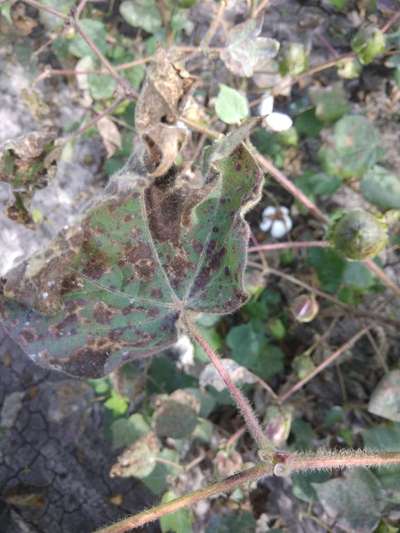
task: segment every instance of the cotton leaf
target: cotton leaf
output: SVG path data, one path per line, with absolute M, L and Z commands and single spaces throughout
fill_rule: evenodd
M 122 142 L 120 133 L 117 127 L 110 117 L 104 116 L 97 123 L 97 127 L 102 138 L 105 147 L 107 152 L 108 157 L 111 157 L 117 150 L 121 148 L 121 144 Z
M 249 115 L 249 110 L 247 98 L 234 89 L 231 88 L 223 84 L 221 84 L 219 93 L 215 103 L 215 109 L 218 117 L 224 122 L 228 124 L 238 124 Z
M 114 177 L 103 194 L 93 200 L 92 205 L 75 225 L 63 230 L 49 246 L 9 272 L 0 295 L 0 323 L 12 339 L 38 364 L 80 376 L 97 377 L 108 373 L 125 362 L 155 354 L 175 343 L 186 317 L 196 312 L 231 313 L 247 300 L 243 280 L 249 229 L 242 215 L 259 199 L 262 183 L 262 174 L 255 162 L 250 148 L 241 143 L 242 137 L 233 132 L 234 143 L 229 136 L 216 143 L 213 152 L 218 155 L 209 158 L 209 168 L 202 185 L 174 181 L 173 173 L 159 179 L 149 174 L 141 155 L 143 151 L 139 142 L 135 143 L 138 151 L 124 171 Z
M 220 57 L 230 71 L 239 76 L 252 77 L 255 71 L 260 70 L 268 64 L 270 60 L 277 55 L 280 46 L 279 42 L 271 38 L 259 36 L 261 32 L 263 23 L 262 19 L 251 19 L 234 27 L 229 33 L 226 47 L 221 52 Z

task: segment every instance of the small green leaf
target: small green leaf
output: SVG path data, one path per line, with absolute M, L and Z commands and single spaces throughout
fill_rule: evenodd
M 160 523 L 161 529 L 163 533 L 192 533 L 192 512 L 188 509 L 182 509 L 176 512 L 166 515 L 160 518 Z M 161 504 L 169 502 L 178 497 L 171 491 L 167 491 L 163 496 L 161 500 Z
M 325 89 L 314 88 L 310 92 L 310 98 L 316 108 L 316 115 L 323 123 L 330 123 L 334 122 L 344 115 L 349 109 L 349 104 L 345 93 L 342 84 L 335 84 Z
M 358 115 L 347 115 L 339 120 L 335 125 L 333 135 L 320 150 L 319 155 L 324 169 L 329 175 L 338 176 L 344 179 L 360 177 L 377 162 L 378 158 L 382 155 L 381 140 L 378 132 L 366 118 Z
M 106 34 L 106 29 L 103 23 L 97 20 L 87 19 L 81 19 L 80 24 L 86 34 L 94 43 L 103 55 L 107 53 L 108 47 L 106 40 L 107 32 Z M 76 57 L 82 58 L 86 56 L 90 56 L 97 60 L 96 55 L 82 37 L 77 33 L 69 45 L 69 52 Z
M 375 164 L 364 176 L 360 185 L 363 196 L 371 203 L 383 209 L 400 209 L 400 177 L 381 166 Z
M 128 24 L 134 27 L 138 27 L 143 29 L 149 33 L 153 33 L 159 30 L 162 26 L 162 22 L 160 12 L 156 3 L 154 0 L 125 0 L 120 6 L 120 12 L 122 16 Z
M 111 426 L 112 444 L 114 449 L 130 446 L 134 441 L 150 432 L 150 427 L 147 423 L 142 414 L 136 413 L 128 418 L 121 418 L 113 422 Z
M 308 251 L 308 259 L 310 263 L 316 270 L 320 283 L 323 290 L 334 294 L 338 289 L 341 283 L 344 270 L 346 266 L 346 261 L 337 253 L 331 249 L 320 249 L 316 248 Z
M 370 471 L 361 469 L 346 470 L 342 478 L 333 479 L 323 483 L 314 483 L 312 485 L 318 496 L 318 498 L 327 514 L 334 519 L 337 526 L 347 531 L 354 531 L 372 532 L 379 522 L 384 505 L 384 501 L 382 488 L 378 480 Z
M 61 27 L 65 23 L 63 19 L 44 10 L 39 9 L 39 14 L 40 20 L 47 29 L 53 31 Z M 75 0 L 41 0 L 41 5 L 48 6 L 66 15 L 67 15 L 75 4 Z
M 282 52 L 282 58 L 279 65 L 279 69 L 282 76 L 290 75 L 294 76 L 298 75 L 307 69 L 309 61 L 305 46 L 304 44 L 296 42 L 289 42 L 283 47 Z
M 370 399 L 368 406 L 368 411 L 374 414 L 396 422 L 400 422 L 400 370 L 393 370 L 383 377 L 375 389 Z
M 224 122 L 228 124 L 239 124 L 244 119 L 249 116 L 249 110 L 247 98 L 234 89 L 231 88 L 221 83 L 220 88 L 215 104 L 215 109 L 218 117 Z
M 88 80 L 89 90 L 92 98 L 96 100 L 107 99 L 112 97 L 117 86 L 117 82 L 112 76 L 105 74 L 88 74 Z
M 197 415 L 191 406 L 184 404 L 174 400 L 167 400 L 157 409 L 154 415 L 155 432 L 160 437 L 169 437 L 177 439 L 181 439 L 190 436 L 197 424 Z
M 379 28 L 372 26 L 368 26 L 364 28 L 361 28 L 353 38 L 351 42 L 352 49 L 357 55 L 360 62 L 365 65 L 370 63 L 379 55 L 385 51 L 386 43 L 385 35 Z
M 157 457 L 164 461 L 157 462 L 154 469 L 149 475 L 142 478 L 143 483 L 156 495 L 160 496 L 167 490 L 169 483 L 181 473 L 182 473 L 182 469 L 179 465 L 179 454 L 174 450 L 166 448 L 163 448 Z
M 128 403 L 126 399 L 113 389 L 112 392 L 111 397 L 106 401 L 104 405 L 110 410 L 111 410 L 114 416 L 118 416 L 122 415 L 126 412 L 128 407 Z

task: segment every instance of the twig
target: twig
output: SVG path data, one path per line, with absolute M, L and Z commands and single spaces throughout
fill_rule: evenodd
M 285 242 L 279 243 L 263 244 L 255 246 L 249 247 L 248 252 L 252 253 L 256 252 L 265 251 L 270 251 L 290 249 L 299 249 L 312 248 L 319 247 L 326 248 L 331 246 L 328 241 L 299 241 L 295 242 Z
M 262 0 L 260 3 L 253 12 L 252 14 L 252 18 L 257 18 L 263 10 L 267 8 L 270 0 Z
M 393 14 L 383 27 L 381 29 L 382 32 L 385 33 L 398 21 L 400 20 L 400 11 L 398 12 Z
M 224 12 L 226 8 L 226 4 L 227 4 L 226 0 L 221 0 L 220 2 L 218 11 L 211 24 L 207 32 L 202 40 L 200 44 L 200 49 L 207 48 L 209 44 L 214 36 L 223 18 Z
M 317 218 L 326 224 L 329 220 L 320 209 L 299 189 L 278 169 L 273 164 L 273 163 L 257 152 L 255 157 L 262 167 L 268 173 L 284 188 L 290 193 L 312 213 Z
M 392 280 L 387 275 L 372 259 L 368 259 L 363 262 L 370 271 L 387 287 L 391 289 L 395 293 L 397 297 L 400 297 L 400 287 Z
M 334 352 L 309 374 L 293 386 L 285 393 L 279 396 L 281 403 L 285 401 L 323 370 L 333 362 L 339 358 L 342 354 L 353 346 L 369 329 L 369 327 L 365 327 L 361 330 Z
M 100 113 L 90 121 L 79 129 L 61 140 L 63 145 L 75 137 L 79 136 L 92 127 L 102 118 L 107 115 L 113 112 L 121 103 L 121 102 L 125 100 L 125 96 L 121 96 L 115 100 L 113 104 L 112 104 Z
M 38 0 L 22 0 L 26 3 L 37 9 L 45 11 L 53 15 L 62 19 L 66 22 L 69 22 L 70 18 L 69 16 L 47 5 L 41 4 L 43 3 L 36 1 Z
M 247 482 L 251 482 L 271 474 L 273 469 L 272 464 L 262 463 L 251 468 L 233 475 L 224 480 L 208 486 L 171 501 L 152 508 L 136 515 L 104 528 L 98 530 L 94 533 L 123 533 L 132 528 L 136 528 L 147 524 L 153 522 L 161 517 L 179 510 L 183 508 L 191 506 L 197 502 L 222 493 L 229 492 Z

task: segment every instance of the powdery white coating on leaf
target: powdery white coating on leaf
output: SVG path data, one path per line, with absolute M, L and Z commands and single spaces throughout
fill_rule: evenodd
M 261 32 L 263 24 L 263 18 L 256 19 L 251 19 L 234 27 L 228 34 L 227 45 L 221 52 L 220 57 L 230 71 L 239 76 L 252 77 L 255 71 L 265 69 L 271 59 L 277 55 L 280 46 L 279 42 L 271 38 L 259 36 Z

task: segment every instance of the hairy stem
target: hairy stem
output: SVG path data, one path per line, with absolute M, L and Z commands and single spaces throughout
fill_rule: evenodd
M 330 243 L 326 241 L 297 241 L 295 242 L 282 242 L 278 243 L 264 244 L 253 246 L 248 248 L 248 252 L 271 251 L 277 250 L 294 249 L 299 249 L 321 247 L 331 247 Z
M 257 480 L 264 476 L 272 474 L 273 467 L 272 464 L 262 463 L 251 468 L 233 475 L 222 481 L 213 484 L 163 504 L 159 505 L 107 527 L 98 530 L 94 533 L 123 533 L 132 528 L 136 528 L 152 522 L 163 516 L 177 511 L 181 509 L 192 505 L 199 501 L 225 492 L 229 492 L 245 483 Z
M 201 335 L 191 321 L 186 319 L 185 323 L 188 329 L 190 335 L 204 350 L 220 376 L 224 382 L 231 395 L 242 415 L 245 421 L 247 428 L 257 444 L 260 450 L 266 450 L 267 452 L 271 450 L 271 444 L 263 432 L 259 422 L 248 400 L 241 392 L 232 380 L 222 361 L 207 342 Z
M 326 470 L 360 467 L 380 467 L 398 465 L 400 464 L 400 452 L 384 452 L 368 450 L 324 450 L 311 454 L 307 453 L 303 454 L 279 453 L 279 460 L 276 464 L 274 470 L 274 474 L 280 476 L 285 476 L 297 471 Z

